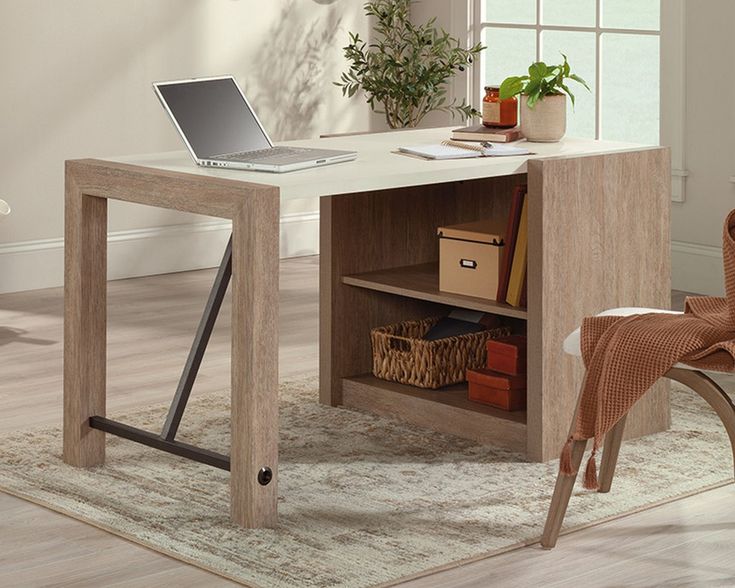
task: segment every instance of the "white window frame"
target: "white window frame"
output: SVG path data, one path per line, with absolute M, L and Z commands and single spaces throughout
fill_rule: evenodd
M 672 169 L 672 202 L 684 203 L 686 199 L 686 179 L 689 174 L 687 170 L 685 141 L 687 97 L 686 68 L 686 35 L 685 0 L 663 0 L 661 4 L 661 59 L 660 108 L 661 112 L 660 139 L 661 144 L 671 147 Z
M 596 39 L 596 63 L 594 97 L 595 95 L 595 138 L 600 139 L 602 130 L 601 109 L 601 64 L 602 56 L 601 47 L 602 35 L 607 33 L 618 34 L 627 34 L 661 37 L 661 30 L 633 29 L 625 29 L 606 27 L 602 26 L 602 0 L 596 0 L 596 9 L 595 26 L 584 27 L 578 26 L 547 25 L 542 23 L 542 0 L 536 0 L 536 20 L 535 24 L 506 23 L 482 20 L 482 11 L 485 0 L 471 0 L 471 18 L 470 27 L 473 45 L 483 41 L 485 30 L 489 28 L 532 30 L 536 31 L 536 61 L 541 60 L 541 36 L 543 31 L 554 31 L 595 33 Z M 478 67 L 473 67 L 473 72 L 470 93 L 474 100 L 478 100 L 481 94 L 481 81 L 485 63 L 481 60 Z M 660 28 L 663 28 L 663 15 Z

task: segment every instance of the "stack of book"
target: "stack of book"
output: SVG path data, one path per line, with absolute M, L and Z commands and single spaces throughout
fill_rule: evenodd
M 500 270 L 496 300 L 517 307 L 526 307 L 528 238 L 527 207 L 527 185 L 520 185 L 514 190 L 505 234 L 503 251 L 500 263 Z
M 526 408 L 526 390 L 527 386 L 526 369 L 527 340 L 525 336 L 518 335 L 487 341 L 487 368 L 473 369 L 467 370 L 467 379 L 469 383 L 468 399 L 472 401 L 490 405 L 508 411 L 522 410 Z
M 457 141 L 469 141 L 488 142 L 507 143 L 517 141 L 523 138 L 519 127 L 508 128 L 492 127 L 487 127 L 483 125 L 476 125 L 452 130 L 451 139 Z

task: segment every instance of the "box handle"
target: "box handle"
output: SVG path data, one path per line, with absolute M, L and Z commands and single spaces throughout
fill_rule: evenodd
M 467 269 L 476 269 L 478 264 L 475 260 L 465 259 L 460 259 L 460 267 Z

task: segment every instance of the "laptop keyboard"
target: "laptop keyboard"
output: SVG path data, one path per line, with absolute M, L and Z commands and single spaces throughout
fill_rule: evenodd
M 260 150 L 235 153 L 218 156 L 213 159 L 222 160 L 240 160 L 249 162 L 258 160 L 276 158 L 293 155 L 300 152 L 298 149 L 287 147 L 282 147 L 276 146 L 274 147 Z

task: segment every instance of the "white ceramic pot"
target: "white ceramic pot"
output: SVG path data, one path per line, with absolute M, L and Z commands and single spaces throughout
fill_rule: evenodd
M 537 142 L 557 142 L 561 140 L 566 132 L 566 95 L 560 94 L 547 96 L 537 102 L 533 108 L 529 108 L 527 104 L 527 97 L 523 97 L 521 101 L 521 131 L 528 141 Z
M 9 214 L 11 210 L 8 204 L 4 200 L 0 199 L 0 217 L 5 216 Z

